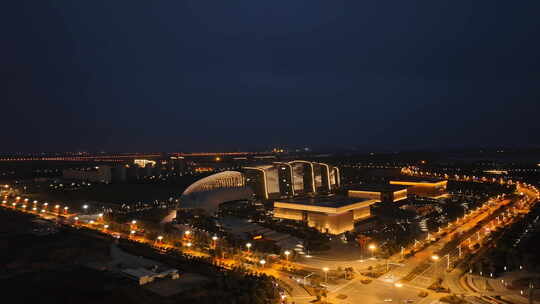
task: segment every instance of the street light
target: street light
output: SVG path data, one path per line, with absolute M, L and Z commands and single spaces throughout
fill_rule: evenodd
M 266 263 L 267 262 L 263 259 L 262 259 L 258 262 L 260 263 L 263 268 L 264 266 Z
M 136 220 L 132 220 L 131 223 L 133 225 L 134 225 L 138 222 Z
M 250 249 L 252 245 L 251 243 L 246 243 L 247 251 L 250 252 Z
M 186 230 L 184 233 L 187 238 L 191 233 L 191 231 L 190 230 Z
M 446 254 L 448 255 L 443 256 L 447 258 L 447 270 L 451 269 L 450 268 L 450 254 Z M 437 255 L 433 255 L 431 258 L 436 262 L 441 258 Z
M 368 247 L 368 248 L 371 252 L 372 254 L 372 258 L 374 258 L 374 252 L 376 249 L 376 245 L 372 244 L 371 243 Z
M 157 237 L 158 241 L 162 242 L 161 241 L 163 240 L 163 236 L 159 236 Z
M 327 283 L 327 280 L 328 276 L 327 276 L 329 269 L 328 267 L 323 267 L 322 270 L 324 271 L 325 275 L 325 283 Z
M 286 250 L 285 252 L 284 250 L 285 257 L 286 255 L 286 257 L 287 262 L 290 254 L 290 251 Z
M 189 249 L 192 245 L 192 244 L 193 243 L 189 242 L 186 244 Z

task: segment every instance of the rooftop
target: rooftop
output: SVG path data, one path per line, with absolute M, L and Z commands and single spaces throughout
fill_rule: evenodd
M 356 191 L 363 191 L 382 192 L 389 191 L 394 192 L 407 189 L 407 187 L 406 186 L 390 184 L 358 184 L 360 185 L 355 185 L 347 187 L 347 190 Z
M 400 181 L 407 182 L 426 183 L 436 183 L 441 182 L 446 180 L 444 179 L 428 177 L 405 176 L 400 176 L 398 177 L 390 178 L 391 181 Z
M 284 203 L 305 205 L 334 208 L 338 208 L 358 203 L 366 202 L 367 201 L 371 201 L 371 199 L 365 198 L 352 198 L 344 196 L 326 196 L 324 197 L 302 197 L 290 199 L 278 200 L 279 202 Z

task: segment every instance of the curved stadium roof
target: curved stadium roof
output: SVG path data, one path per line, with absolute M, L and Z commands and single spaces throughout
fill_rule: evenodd
M 252 191 L 247 187 L 246 188 L 242 173 L 234 171 L 225 171 L 223 172 L 217 173 L 201 179 L 189 186 L 182 194 L 180 206 L 182 208 L 200 208 L 210 212 L 216 211 L 220 204 L 229 201 L 249 199 L 252 195 Z

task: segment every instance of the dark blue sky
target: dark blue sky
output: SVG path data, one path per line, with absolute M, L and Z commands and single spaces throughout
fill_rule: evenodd
M 64 150 L 173 151 L 258 150 L 278 145 L 335 148 L 358 148 L 367 150 L 506 145 L 538 145 L 540 86 L 540 1 L 331 1 L 327 0 L 241 1 L 135 1 L 131 0 L 51 1 L 12 0 L 1 5 L 2 46 L 0 50 L 2 77 L 0 126 L 3 138 L 0 151 L 60 151 Z

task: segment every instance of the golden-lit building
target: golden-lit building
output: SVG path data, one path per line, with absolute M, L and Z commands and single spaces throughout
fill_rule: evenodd
M 156 165 L 156 161 L 147 159 L 134 159 L 134 164 L 140 166 L 138 167 L 144 168 L 148 165 L 152 166 L 152 167 Z
M 295 160 L 287 162 L 273 162 L 272 164 L 249 167 L 243 167 L 243 171 L 246 178 L 247 185 L 252 188 L 253 192 L 258 198 L 265 199 L 275 199 L 279 198 L 301 196 L 313 194 L 327 194 L 337 190 L 340 186 L 340 173 L 339 168 L 322 163 L 311 162 L 302 160 Z
M 390 184 L 395 185 L 408 186 L 407 190 L 409 195 L 414 195 L 426 197 L 439 197 L 447 194 L 447 180 L 425 177 L 415 177 L 405 176 L 390 180 Z
M 354 198 L 361 198 L 372 199 L 376 200 L 380 202 L 396 202 L 402 200 L 407 199 L 408 190 L 407 192 L 407 186 L 388 184 L 383 184 L 379 185 L 361 185 L 349 188 L 347 192 L 347 196 Z
M 352 198 L 340 196 L 329 196 L 331 197 L 302 198 L 292 199 L 274 202 L 274 217 L 277 218 L 293 220 L 305 222 L 309 226 L 317 229 L 322 232 L 332 234 L 340 234 L 354 229 L 354 222 L 365 219 L 371 216 L 370 206 L 378 201 L 373 199 L 357 198 Z

